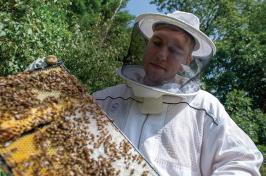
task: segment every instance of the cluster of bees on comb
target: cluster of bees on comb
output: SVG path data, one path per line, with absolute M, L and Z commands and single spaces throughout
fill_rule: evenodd
M 70 74 L 62 66 L 57 66 L 45 70 L 29 72 L 25 72 L 5 77 L 0 77 L 0 171 L 6 173 L 13 175 L 42 175 L 67 175 L 71 176 L 82 175 L 108 176 L 123 175 L 158 175 L 151 166 L 130 143 L 106 115 L 92 97 L 88 95 L 76 78 Z

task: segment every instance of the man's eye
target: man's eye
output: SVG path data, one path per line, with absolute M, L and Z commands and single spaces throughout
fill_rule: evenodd
M 175 54 L 180 54 L 180 51 L 178 49 L 170 47 L 169 50 L 170 53 Z
M 161 42 L 159 41 L 153 41 L 153 44 L 156 46 L 160 47 L 161 46 Z

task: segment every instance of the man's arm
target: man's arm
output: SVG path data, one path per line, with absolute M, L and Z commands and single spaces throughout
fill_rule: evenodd
M 219 114 L 223 117 L 218 125 L 211 122 L 207 122 L 205 126 L 204 133 L 203 145 L 201 157 L 201 166 L 203 175 L 225 175 L 260 176 L 259 169 L 262 163 L 263 159 L 262 155 L 257 148 L 250 138 L 237 126 L 229 116 L 222 108 Z

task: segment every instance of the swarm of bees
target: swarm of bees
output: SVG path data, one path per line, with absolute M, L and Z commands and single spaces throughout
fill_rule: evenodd
M 62 66 L 56 66 L 45 70 L 29 72 L 25 72 L 5 77 L 0 77 L 0 171 L 6 173 L 19 176 L 36 175 L 65 175 L 73 176 L 80 175 L 110 176 L 121 175 L 158 175 L 152 167 L 130 143 L 123 135 L 102 110 L 92 97 L 86 93 L 86 91 L 76 78 L 70 74 Z

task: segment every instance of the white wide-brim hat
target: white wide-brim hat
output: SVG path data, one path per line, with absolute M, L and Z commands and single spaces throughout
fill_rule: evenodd
M 193 56 L 207 59 L 215 55 L 216 49 L 216 48 L 212 40 L 199 29 L 200 25 L 199 18 L 193 14 L 185 12 L 180 11 L 176 11 L 174 12 L 166 15 L 157 13 L 148 13 L 140 15 L 136 18 L 136 22 L 140 23 L 139 24 L 139 27 L 143 34 L 149 39 L 152 37 L 154 24 L 163 23 L 170 24 L 178 27 L 184 30 L 190 34 L 194 38 L 196 43 L 194 49 L 192 53 Z

